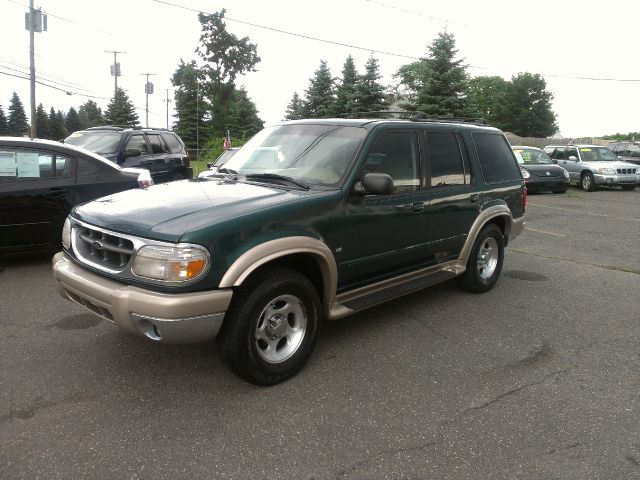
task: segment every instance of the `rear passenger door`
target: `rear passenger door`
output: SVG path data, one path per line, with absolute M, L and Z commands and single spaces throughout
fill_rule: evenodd
M 473 177 L 470 170 L 467 150 L 463 137 L 454 131 L 424 131 L 426 159 L 426 180 L 428 204 L 425 217 L 426 239 L 426 259 L 431 263 L 439 263 L 457 258 L 464 244 L 470 229 L 479 212 L 481 204 L 481 192 L 474 187 Z
M 171 157 L 169 149 L 160 134 L 150 133 L 146 134 L 150 150 L 150 153 L 148 157 L 149 161 L 152 166 L 152 172 L 154 175 L 154 183 L 165 182 L 172 180 L 173 174 L 175 173 L 176 163 Z

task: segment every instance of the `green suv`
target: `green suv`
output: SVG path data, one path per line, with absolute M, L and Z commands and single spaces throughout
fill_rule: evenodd
M 189 181 L 162 184 L 108 196 L 73 209 L 62 232 L 63 250 L 53 258 L 54 276 L 59 293 L 127 331 L 157 342 L 180 343 L 208 341 L 216 337 L 224 360 L 234 372 L 249 381 L 265 385 L 278 383 L 295 374 L 311 355 L 322 322 L 338 319 L 451 278 L 467 291 L 484 293 L 494 286 L 500 277 L 506 244 L 523 230 L 527 191 L 512 151 L 502 131 L 475 123 L 457 123 L 438 120 L 337 120 L 297 120 L 264 129 L 243 146 L 215 175 Z

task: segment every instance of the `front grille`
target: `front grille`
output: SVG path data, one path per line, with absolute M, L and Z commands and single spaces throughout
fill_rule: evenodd
M 76 225 L 74 234 L 75 241 L 74 245 L 76 253 L 81 260 L 112 271 L 122 271 L 128 264 L 134 252 L 134 246 L 132 241 L 112 233 L 107 233 L 103 231 L 90 228 L 84 225 Z
M 634 168 L 618 168 L 617 171 L 618 174 L 634 174 L 636 173 L 636 169 Z

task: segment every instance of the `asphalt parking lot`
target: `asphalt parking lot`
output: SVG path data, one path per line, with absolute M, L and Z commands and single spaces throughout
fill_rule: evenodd
M 131 337 L 59 297 L 53 288 L 48 257 L 8 261 L 0 275 L 0 479 L 66 479 L 89 478 L 148 479 L 282 479 L 640 479 L 640 350 L 640 191 L 603 190 L 587 194 L 572 187 L 566 195 L 530 195 L 525 233 L 508 246 L 502 277 L 495 289 L 484 295 L 463 294 L 452 281 L 392 302 L 362 314 L 324 326 L 316 351 L 302 372 L 286 383 L 266 389 L 246 384 L 227 371 L 213 345 L 164 346 Z

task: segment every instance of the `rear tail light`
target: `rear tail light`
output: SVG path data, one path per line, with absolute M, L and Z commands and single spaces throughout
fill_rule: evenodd
M 137 181 L 140 188 L 144 188 L 152 186 L 154 183 L 148 170 L 145 170 L 140 173 L 139 173 Z
M 523 186 L 523 211 L 527 210 L 526 209 L 527 199 L 527 187 L 525 186 Z

